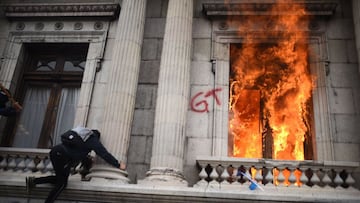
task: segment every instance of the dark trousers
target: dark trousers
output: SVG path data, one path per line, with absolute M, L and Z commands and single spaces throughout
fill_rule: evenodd
M 50 159 L 52 163 L 53 167 L 55 171 L 55 175 L 37 178 L 34 181 L 35 184 L 39 184 L 48 183 L 54 184 L 55 186 L 50 192 L 45 202 L 46 203 L 53 203 L 65 188 L 67 184 L 69 175 L 70 173 L 70 162 L 69 158 L 65 155 L 65 151 L 63 147 L 64 146 L 59 145 L 55 146 L 54 146 L 50 152 Z

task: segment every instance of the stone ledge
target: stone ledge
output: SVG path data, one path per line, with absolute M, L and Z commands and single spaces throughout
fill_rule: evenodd
M 9 18 L 25 18 L 48 17 L 96 17 L 113 18 L 117 18 L 119 14 L 120 10 L 120 5 L 113 3 L 99 3 L 79 4 L 81 3 L 73 4 L 65 4 L 67 3 L 59 4 L 51 4 L 13 4 L 4 6 L 5 16 Z
M 229 4 L 221 3 L 203 3 L 203 11 L 206 16 L 210 18 L 218 17 L 235 16 L 242 16 L 265 15 L 275 15 L 270 10 L 274 3 L 273 1 L 254 1 L 250 3 L 249 2 L 239 3 L 227 3 Z M 326 1 L 326 2 L 319 0 L 306 1 L 302 0 L 292 4 L 304 4 L 306 10 L 308 15 L 317 16 L 330 16 L 334 14 L 337 4 L 336 2 L 332 1 Z M 282 10 L 275 14 L 276 15 L 297 15 L 297 12 L 293 10 L 289 10 L 287 4 L 283 3 L 284 9 L 279 9 Z
M 329 188 L 319 190 L 315 188 L 311 189 L 306 189 L 286 187 L 264 189 L 266 191 L 256 190 L 251 190 L 247 187 L 241 187 L 231 190 L 221 190 L 209 187 L 202 188 L 167 186 L 145 186 L 138 184 L 119 184 L 119 182 L 105 179 L 96 181 L 82 182 L 74 175 L 69 181 L 67 189 L 60 195 L 59 200 L 71 201 L 94 202 L 118 202 L 120 198 L 122 202 L 132 201 L 143 202 L 176 202 L 180 203 L 196 202 L 200 203 L 204 202 L 251 202 L 255 203 L 264 202 L 306 202 L 340 202 L 355 203 L 360 201 L 360 191 L 356 190 L 346 190 Z M 0 201 L 8 197 L 16 197 L 24 199 L 44 199 L 47 195 L 51 185 L 43 185 L 36 188 L 28 195 L 25 190 L 25 178 L 20 176 L 11 178 L 0 175 Z

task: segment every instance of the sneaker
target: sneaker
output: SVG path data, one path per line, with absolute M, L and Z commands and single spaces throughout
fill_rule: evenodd
M 27 193 L 30 193 L 31 189 L 35 187 L 35 182 L 34 184 L 35 177 L 26 177 L 26 187 Z

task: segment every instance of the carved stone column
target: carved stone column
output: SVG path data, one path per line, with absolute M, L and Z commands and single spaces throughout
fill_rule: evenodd
M 155 122 L 151 164 L 151 168 L 142 184 L 168 184 L 173 185 L 178 184 L 182 186 L 187 184 L 182 175 L 183 169 L 183 160 L 184 150 L 186 114 L 189 100 L 190 76 L 192 36 L 193 0 L 170 0 L 168 6 L 163 46 L 160 67 L 160 71 L 155 114 Z
M 146 0 L 123 0 L 119 19 L 118 21 L 115 42 L 113 49 L 112 65 L 105 71 L 109 71 L 109 75 L 107 95 L 105 107 L 103 125 L 101 131 L 101 141 L 114 156 L 121 161 L 126 162 L 134 110 L 139 71 L 141 56 L 141 52 L 145 22 Z M 96 177 L 116 179 L 122 180 L 128 182 L 127 176 L 126 172 L 104 164 L 98 164 L 93 167 L 92 172 L 88 177 Z
M 352 1 L 353 15 L 354 26 L 355 34 L 356 46 L 358 59 L 359 63 L 358 62 L 359 74 L 360 72 L 360 1 L 354 0 Z

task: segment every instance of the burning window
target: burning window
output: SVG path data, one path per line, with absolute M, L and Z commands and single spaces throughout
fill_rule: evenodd
M 301 14 L 305 12 L 302 8 L 291 8 L 298 11 L 296 14 L 283 16 L 279 15 L 258 17 L 250 17 L 243 22 L 243 28 L 260 23 L 267 24 L 271 23 L 273 30 L 256 33 L 262 38 L 261 42 L 256 42 L 251 34 L 245 35 L 243 44 L 231 44 L 230 53 L 231 71 L 230 75 L 229 128 L 229 141 L 230 155 L 235 157 L 254 158 L 267 158 L 289 160 L 297 160 L 312 159 L 313 150 L 312 148 L 313 126 L 312 97 L 313 79 L 309 70 L 308 57 L 308 46 L 306 33 L 298 30 L 297 26 L 307 21 Z

